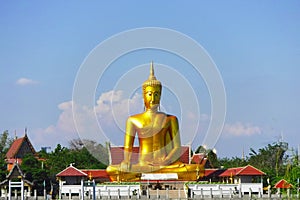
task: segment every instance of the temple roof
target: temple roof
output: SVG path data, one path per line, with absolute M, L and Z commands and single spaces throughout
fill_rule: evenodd
M 82 177 L 86 177 L 88 175 L 75 167 L 71 165 L 56 175 L 58 177 L 76 176 Z
M 199 154 L 194 154 L 191 159 L 191 163 L 193 163 L 197 164 L 201 163 L 204 158 L 205 158 L 205 154 L 201 153 L 197 153 Z
M 19 178 L 17 177 L 25 178 L 25 176 L 20 167 L 18 163 L 15 162 L 12 169 L 6 177 L 8 179 Z
M 31 186 L 35 185 L 34 184 L 26 179 L 25 180 L 25 175 L 21 169 L 18 163 L 16 161 L 13 166 L 8 175 L 7 175 L 5 180 L 0 183 L 0 185 L 7 185 L 9 181 L 9 180 L 16 179 L 23 179 L 25 183 L 26 183 Z
M 222 173 L 218 176 L 225 177 L 236 176 L 241 175 L 245 176 L 250 175 L 254 175 L 256 176 L 261 175 L 265 175 L 265 173 L 258 169 L 250 165 L 248 165 L 244 167 L 231 168 L 227 169 Z
M 110 147 L 110 151 L 111 165 L 120 164 L 124 159 L 124 147 Z M 139 154 L 139 147 L 133 147 L 132 152 L 131 159 L 131 163 L 136 164 L 138 162 Z
M 56 175 L 58 177 L 86 177 L 90 179 L 100 179 L 108 181 L 110 180 L 108 175 L 105 169 L 78 169 L 75 167 L 71 165 Z
M 274 187 L 277 188 L 285 188 L 283 189 L 291 188 L 294 186 L 286 181 L 287 180 L 282 179 L 276 183 Z
M 106 171 L 105 169 L 81 169 L 81 171 L 88 175 L 88 177 L 93 179 L 97 179 L 102 178 L 100 179 L 107 178 L 109 181 L 109 176 Z
M 204 173 L 204 177 L 216 177 L 221 176 L 219 175 L 225 171 L 225 169 L 224 169 L 205 169 Z
M 11 146 L 6 154 L 6 158 L 8 159 L 17 158 L 22 158 L 25 152 L 26 153 L 31 152 L 34 156 L 36 153 L 36 152 L 33 147 L 33 146 L 29 140 L 27 136 L 27 134 L 25 134 L 25 136 L 21 138 L 15 139 L 11 145 Z M 20 152 L 22 149 L 23 148 L 24 153 Z

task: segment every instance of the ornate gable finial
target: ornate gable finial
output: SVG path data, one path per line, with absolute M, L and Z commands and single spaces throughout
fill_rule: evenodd
M 18 139 L 17 134 L 15 129 L 14 136 L 14 140 Z

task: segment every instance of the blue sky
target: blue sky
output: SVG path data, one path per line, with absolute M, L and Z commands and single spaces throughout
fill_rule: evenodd
M 1 3 L 0 10 L 0 88 L 1 94 L 0 109 L 2 113 L 0 117 L 0 131 L 8 130 L 13 137 L 15 130 L 20 138 L 24 133 L 24 128 L 28 127 L 28 135 L 37 151 L 43 146 L 55 147 L 59 143 L 67 146 L 69 140 L 78 137 L 72 123 L 71 103 L 73 87 L 79 68 L 92 50 L 100 43 L 114 35 L 127 30 L 146 27 L 158 27 L 170 29 L 183 33 L 199 43 L 208 53 L 218 68 L 225 86 L 227 110 L 224 129 L 215 147 L 219 156 L 223 157 L 240 156 L 244 148 L 246 156 L 250 147 L 257 149 L 282 138 L 293 148 L 298 148 L 300 130 L 299 126 L 300 78 L 300 24 L 299 1 L 191 1 L 187 2 L 175 1 L 153 1 L 149 2 L 133 1 L 128 2 L 122 1 L 115 2 L 93 1 L 7 1 Z M 95 103 L 101 117 L 105 117 L 102 104 L 110 91 L 124 72 L 151 61 L 173 67 L 190 80 L 200 103 L 201 113 L 199 136 L 194 139 L 192 146 L 195 148 L 200 144 L 210 116 L 210 96 L 203 80 L 198 81 L 191 71 L 181 72 L 179 67 L 187 65 L 182 59 L 160 51 L 145 50 L 123 56 L 113 63 L 106 76 L 106 85 L 99 84 L 95 93 Z M 170 100 L 170 104 L 164 103 L 166 112 L 177 113 L 180 102 Z M 122 144 L 122 136 L 119 131 L 110 134 L 114 144 Z M 136 99 L 136 105 L 142 105 L 138 93 Z M 167 91 L 163 101 L 167 102 L 170 95 Z M 142 79 L 146 79 L 148 74 L 141 74 Z M 109 125 L 104 131 L 110 131 Z M 119 98 L 123 98 L 121 92 Z

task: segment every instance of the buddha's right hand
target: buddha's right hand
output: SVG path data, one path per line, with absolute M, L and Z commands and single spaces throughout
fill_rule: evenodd
M 129 171 L 131 170 L 131 166 L 130 162 L 126 161 L 122 161 L 120 165 L 120 170 L 122 171 L 126 171 L 124 172 Z

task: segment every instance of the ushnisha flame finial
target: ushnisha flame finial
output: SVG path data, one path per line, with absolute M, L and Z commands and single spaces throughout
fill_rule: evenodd
M 151 80 L 156 80 L 156 78 L 154 74 L 153 61 L 151 61 L 150 68 L 150 74 L 148 79 Z
M 156 79 L 154 72 L 154 68 L 153 61 L 151 61 L 150 66 L 150 74 L 148 78 L 143 84 L 143 90 L 148 86 L 157 86 L 161 87 L 162 86 L 160 81 Z

